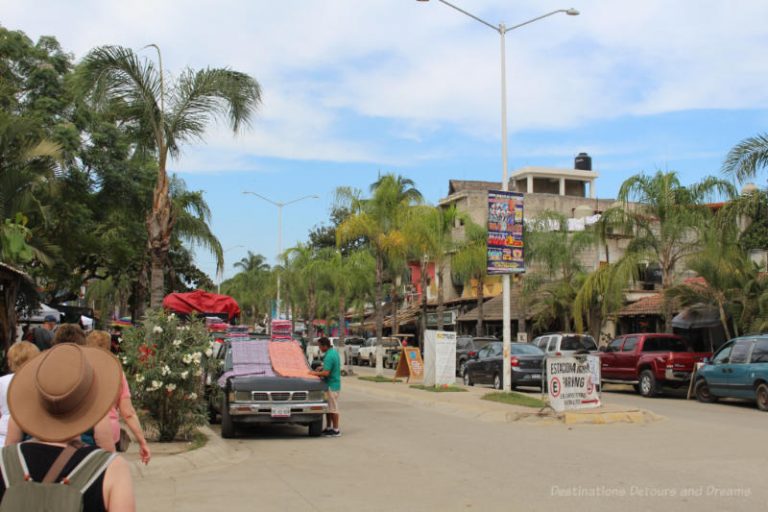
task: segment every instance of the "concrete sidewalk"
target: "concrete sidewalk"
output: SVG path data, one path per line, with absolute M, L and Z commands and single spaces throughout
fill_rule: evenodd
M 250 454 L 246 447 L 239 447 L 233 449 L 232 444 L 224 442 L 218 434 L 212 431 L 209 427 L 205 426 L 199 430 L 207 437 L 207 443 L 202 447 L 190 450 L 189 443 L 178 442 L 170 443 L 149 443 L 152 456 L 149 464 L 145 466 L 141 463 L 137 443 L 132 442 L 123 456 L 130 464 L 133 477 L 137 479 L 144 478 L 173 476 L 205 467 L 214 469 L 218 467 L 224 467 L 244 461 Z
M 484 395 L 495 390 L 478 386 L 466 387 L 458 383 L 456 385 L 465 389 L 465 392 L 432 392 L 411 388 L 407 382 L 382 383 L 360 380 L 358 376 L 375 376 L 376 370 L 368 367 L 354 367 L 355 375 L 342 378 L 342 389 L 350 389 L 395 401 L 399 401 L 449 414 L 491 423 L 507 423 L 520 422 L 544 424 L 599 424 L 626 423 L 647 424 L 664 418 L 644 409 L 623 407 L 606 403 L 599 408 L 557 413 L 548 408 L 542 409 L 499 403 L 481 399 Z M 384 370 L 384 378 L 394 378 L 394 370 Z

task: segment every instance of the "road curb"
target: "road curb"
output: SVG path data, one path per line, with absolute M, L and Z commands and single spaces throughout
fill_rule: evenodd
M 566 425 L 589 424 L 594 424 L 599 425 L 617 423 L 644 424 L 660 421 L 663 417 L 649 411 L 641 409 L 636 409 L 632 410 L 606 411 L 575 411 L 562 413 L 563 421 Z
M 203 468 L 211 468 L 227 466 L 245 459 L 250 455 L 246 450 L 235 450 L 218 435 L 206 425 L 197 429 L 207 437 L 206 445 L 197 449 L 173 455 L 164 456 L 151 460 L 150 464 L 146 466 L 137 461 L 131 462 L 131 472 L 134 478 L 142 479 L 154 476 L 161 476 L 176 475 Z

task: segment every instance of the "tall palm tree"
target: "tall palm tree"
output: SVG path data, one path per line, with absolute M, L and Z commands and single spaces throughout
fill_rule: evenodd
M 465 237 L 463 243 L 451 257 L 451 269 L 454 279 L 467 284 L 474 282 L 476 287 L 477 307 L 478 314 L 476 326 L 476 336 L 483 336 L 484 311 L 483 313 L 484 297 L 483 289 L 488 267 L 487 252 L 487 228 L 470 221 L 465 221 Z
M 559 319 L 565 331 L 571 331 L 572 305 L 578 290 L 587 274 L 581 262 L 581 257 L 585 251 L 594 247 L 596 241 L 595 232 L 589 231 L 568 232 L 566 216 L 548 210 L 533 221 L 531 229 L 526 230 L 526 263 L 534 270 L 525 276 L 524 291 L 531 292 L 535 291 L 539 292 L 534 299 L 532 305 L 535 309 L 534 320 L 537 328 L 542 329 L 555 319 Z
M 754 177 L 760 169 L 768 167 L 768 134 L 758 134 L 758 135 L 744 139 L 730 150 L 726 157 L 723 167 L 723 171 L 725 174 L 735 178 L 739 181 L 743 182 Z
M 149 59 L 143 59 L 130 49 L 117 46 L 104 46 L 92 50 L 79 66 L 76 75 L 82 93 L 90 98 L 95 105 L 103 107 L 111 103 L 123 103 L 129 107 L 130 118 L 145 136 L 139 141 L 140 149 L 155 152 L 158 165 L 151 210 L 147 217 L 148 250 L 151 260 L 150 307 L 160 307 L 164 293 L 164 271 L 173 231 L 177 218 L 169 192 L 169 180 L 167 172 L 168 157 L 178 157 L 181 144 L 201 139 L 211 119 L 225 116 L 234 132 L 250 120 L 261 99 L 260 85 L 247 74 L 224 68 L 209 68 L 201 70 L 185 69 L 173 83 L 167 88 L 161 62 L 159 70 Z
M 651 176 L 641 174 L 630 177 L 620 187 L 618 198 L 623 204 L 623 223 L 634 235 L 626 252 L 643 257 L 649 261 L 658 263 L 662 276 L 662 291 L 674 285 L 674 270 L 679 263 L 697 251 L 700 245 L 699 231 L 711 225 L 713 214 L 704 203 L 707 198 L 717 195 L 729 199 L 737 195 L 732 183 L 712 177 L 706 177 L 701 181 L 687 187 L 681 184 L 676 173 L 660 171 Z M 671 331 L 672 305 L 666 300 L 663 307 L 666 331 Z
M 234 267 L 240 269 L 245 272 L 259 271 L 264 270 L 269 270 L 269 265 L 265 257 L 260 254 L 255 254 L 249 250 L 246 257 L 244 257 L 238 262 L 234 263 Z
M 337 245 L 361 238 L 365 239 L 375 258 L 375 292 L 374 303 L 376 318 L 376 335 L 380 344 L 383 331 L 383 285 L 387 271 L 386 264 L 387 258 L 391 255 L 403 254 L 407 245 L 403 229 L 408 208 L 422 201 L 421 193 L 415 188 L 412 180 L 393 174 L 384 174 L 371 187 L 371 199 L 361 199 L 358 191 L 343 189 L 337 189 L 337 203 L 350 209 L 352 213 L 337 228 Z

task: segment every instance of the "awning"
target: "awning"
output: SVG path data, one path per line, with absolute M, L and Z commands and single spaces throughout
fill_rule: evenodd
M 176 313 L 187 314 L 197 313 L 203 315 L 209 314 L 214 316 L 225 315 L 229 321 L 240 314 L 240 309 L 237 303 L 232 297 L 210 293 L 201 290 L 197 290 L 189 293 L 172 293 L 166 296 L 163 301 L 163 307 Z
M 721 323 L 718 308 L 708 305 L 699 304 L 684 309 L 672 319 L 672 327 L 686 330 L 719 327 Z

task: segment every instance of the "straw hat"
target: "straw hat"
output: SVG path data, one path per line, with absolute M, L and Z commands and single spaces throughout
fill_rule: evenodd
M 66 441 L 88 430 L 101 420 L 116 403 L 121 384 L 121 368 L 116 358 L 104 350 L 65 343 L 53 347 L 28 362 L 14 376 L 8 392 L 8 405 L 13 419 L 24 432 L 42 441 L 59 442 Z

